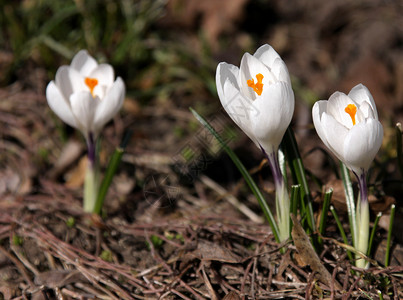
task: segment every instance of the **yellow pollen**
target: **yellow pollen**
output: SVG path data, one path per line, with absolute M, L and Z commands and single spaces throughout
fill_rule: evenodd
M 94 93 L 94 89 L 98 84 L 98 80 L 94 78 L 92 78 L 86 77 L 85 79 L 85 83 L 88 87 L 89 88 L 91 93 L 93 97 L 95 97 Z
M 345 111 L 345 112 L 349 114 L 352 120 L 353 125 L 357 124 L 356 123 L 355 116 L 357 111 L 357 107 L 353 104 L 350 104 L 346 106 Z
M 260 97 L 261 93 L 262 95 L 263 85 L 262 81 L 264 76 L 260 73 L 259 73 L 256 75 L 257 83 L 256 82 L 255 84 L 253 79 L 249 80 L 247 80 L 247 85 L 253 89 Z

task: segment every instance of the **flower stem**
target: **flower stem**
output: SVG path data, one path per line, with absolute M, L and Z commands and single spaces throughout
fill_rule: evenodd
M 277 152 L 274 150 L 268 154 L 262 149 L 263 152 L 266 156 L 269 162 L 270 167 L 273 175 L 276 191 L 276 210 L 278 221 L 279 233 L 280 241 L 282 242 L 290 237 L 290 202 L 288 192 L 286 186 L 284 182 L 284 178 L 281 172 L 277 155 Z
M 99 182 L 99 172 L 97 163 L 96 150 L 96 142 L 93 137 L 92 133 L 90 133 L 87 140 L 88 152 L 88 163 L 85 177 L 84 186 L 84 211 L 91 213 L 93 212 L 98 194 Z
M 369 211 L 368 194 L 366 178 L 367 173 L 363 169 L 360 175 L 356 175 L 358 180 L 360 193 L 360 202 L 357 206 L 357 222 L 358 231 L 356 245 L 355 244 L 356 249 L 365 254 L 367 254 L 369 238 Z M 358 255 L 355 257 L 357 258 L 356 265 L 358 267 L 364 268 L 367 266 L 367 262 Z

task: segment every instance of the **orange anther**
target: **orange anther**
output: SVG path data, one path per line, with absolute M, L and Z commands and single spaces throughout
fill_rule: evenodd
M 259 73 L 256 75 L 257 83 L 256 82 L 255 84 L 253 79 L 249 80 L 247 80 L 247 85 L 253 89 L 260 97 L 261 93 L 262 95 L 263 85 L 262 81 L 264 76 L 260 73 Z
M 91 93 L 93 97 L 95 97 L 94 94 L 94 89 L 98 84 L 98 80 L 94 78 L 92 78 L 86 77 L 85 79 L 85 83 L 88 87 L 89 88 Z
M 352 120 L 353 125 L 357 124 L 356 123 L 355 116 L 357 111 L 357 107 L 353 104 L 350 104 L 346 106 L 345 111 L 345 112 L 349 114 Z

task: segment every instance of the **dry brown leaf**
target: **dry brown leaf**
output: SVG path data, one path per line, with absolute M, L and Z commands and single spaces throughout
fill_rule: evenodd
M 83 281 L 87 281 L 83 275 L 79 271 L 75 270 L 52 270 L 48 271 L 38 274 L 35 278 L 35 283 L 39 285 L 43 285 L 49 288 L 59 288 L 69 284 Z
M 206 34 L 206 37 L 213 48 L 217 48 L 218 37 L 224 32 L 228 33 L 233 31 L 235 27 L 235 23 L 243 17 L 245 10 L 244 8 L 249 0 L 239 0 L 225 1 L 207 0 L 203 1 L 193 0 L 173 0 L 168 2 L 169 21 L 165 21 L 169 23 L 176 23 L 182 27 L 182 28 L 195 26 L 199 19 L 200 24 Z
M 58 176 L 67 168 L 74 162 L 79 158 L 83 150 L 83 144 L 75 140 L 69 140 L 65 146 L 63 147 L 62 151 L 57 160 L 53 168 L 50 172 L 50 173 L 49 177 L 54 178 Z
M 241 299 L 237 292 L 233 291 L 232 291 L 227 294 L 225 296 L 222 300 L 239 300 Z
M 242 258 L 235 254 L 230 250 L 215 243 L 209 242 L 210 241 L 199 240 L 197 245 L 197 249 L 193 251 L 193 255 L 202 260 L 207 261 L 217 261 L 229 263 L 240 263 L 242 260 Z
M 123 109 L 127 112 L 134 116 L 138 116 L 139 115 L 141 111 L 141 107 L 139 103 L 136 99 L 132 98 L 126 98 L 123 104 Z
M 65 185 L 70 188 L 77 188 L 82 186 L 84 182 L 87 167 L 88 161 L 87 156 L 83 156 L 85 157 L 81 158 L 79 163 L 77 167 L 71 172 L 66 175 L 67 179 Z
M 301 226 L 297 218 L 293 214 L 291 216 L 293 223 L 292 236 L 294 243 L 299 253 L 305 264 L 309 265 L 312 270 L 318 275 L 318 279 L 322 282 L 330 287 L 333 285 L 335 289 L 340 290 L 342 289 L 341 285 L 335 280 L 334 280 L 329 272 L 323 265 L 317 254 L 313 248 L 309 239 L 305 232 Z

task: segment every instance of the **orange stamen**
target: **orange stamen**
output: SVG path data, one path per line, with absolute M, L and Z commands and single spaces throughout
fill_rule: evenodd
M 98 80 L 94 78 L 92 78 L 86 77 L 85 79 L 85 83 L 88 87 L 89 88 L 91 93 L 93 97 L 95 97 L 94 93 L 94 89 L 98 84 Z
M 264 76 L 260 73 L 259 73 L 256 75 L 257 83 L 255 84 L 253 79 L 249 80 L 247 80 L 247 85 L 253 89 L 260 97 L 261 93 L 262 95 L 263 85 L 262 81 Z
M 345 111 L 345 112 L 349 114 L 352 120 L 353 125 L 357 124 L 356 123 L 355 116 L 357 111 L 357 107 L 353 104 L 350 104 L 346 106 Z

